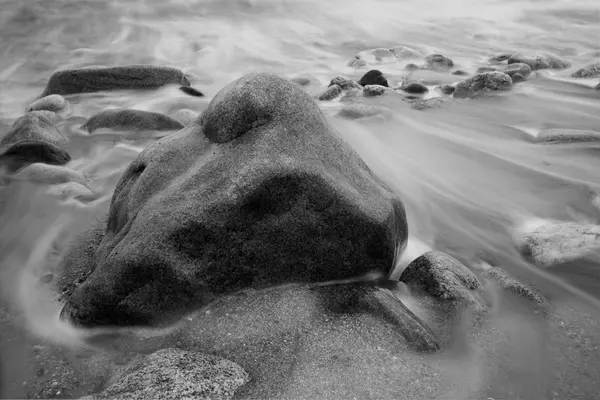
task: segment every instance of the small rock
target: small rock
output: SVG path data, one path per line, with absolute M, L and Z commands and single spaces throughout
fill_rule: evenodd
M 413 63 L 410 63 L 405 66 L 406 71 L 407 70 L 412 71 L 420 69 L 419 66 Z
M 446 95 L 451 95 L 454 93 L 455 89 L 453 86 L 449 85 L 444 85 L 440 87 L 439 88 L 441 92 L 442 93 Z
M 420 83 L 416 82 L 412 82 L 401 86 L 400 89 L 408 93 L 413 94 L 424 94 L 428 92 L 428 88 L 424 85 Z
M 189 86 L 181 86 L 179 89 L 184 93 L 185 93 L 191 96 L 198 97 L 204 97 L 204 94 L 198 90 Z
M 432 296 L 444 300 L 463 302 L 475 306 L 476 309 L 481 311 L 485 308 L 475 297 L 471 291 L 480 288 L 480 284 L 475 275 L 465 266 L 456 259 L 445 253 L 438 251 L 429 251 L 411 262 L 402 273 L 399 280 L 412 288 L 420 288 Z
M 443 70 L 448 69 L 453 67 L 455 65 L 451 59 L 440 54 L 431 54 L 424 58 L 429 68 L 437 70 Z
M 529 65 L 532 71 L 544 69 L 561 69 L 568 68 L 572 65 L 570 63 L 559 58 L 555 56 L 549 55 L 527 56 L 517 54 L 513 54 L 508 60 L 508 64 L 519 63 L 523 63 Z
M 520 63 L 511 63 L 513 64 L 509 64 L 501 71 L 512 77 L 516 74 L 520 74 L 524 77 L 528 77 L 531 73 L 531 69 L 529 65 L 528 64 Z
M 460 76 L 465 76 L 469 75 L 466 71 L 460 70 L 456 70 L 451 73 L 451 75 Z
M 370 70 L 360 79 L 359 84 L 363 86 L 372 85 L 378 85 L 382 86 L 389 87 L 387 80 L 383 75 L 381 71 L 377 70 Z
M 512 86 L 512 80 L 507 74 L 495 71 L 497 72 L 489 72 L 476 75 L 457 84 L 455 87 L 454 98 L 463 98 L 474 97 L 492 92 L 497 92 L 510 90 Z
M 359 69 L 367 66 L 368 64 L 366 61 L 358 58 L 352 58 L 352 59 L 348 61 L 346 65 L 349 67 L 356 68 L 354 69 Z
M 179 121 L 184 125 L 188 125 L 195 121 L 198 117 L 199 113 L 189 109 L 180 109 L 174 116 L 174 118 Z
M 387 87 L 379 85 L 368 85 L 363 88 L 363 95 L 366 97 L 370 97 L 379 96 L 384 94 L 393 92 L 393 90 Z
M 600 62 L 596 62 L 598 63 L 593 63 L 586 66 L 578 70 L 572 74 L 572 77 L 577 78 L 591 78 L 600 77 Z
M 517 74 L 512 75 L 512 80 L 513 84 L 524 82 L 526 81 L 526 78 L 522 75 L 519 73 L 515 73 Z
M 292 78 L 291 81 L 301 86 L 306 86 L 310 84 L 311 82 L 312 81 L 308 78 L 304 77 L 295 77 L 297 78 Z
M 493 66 L 487 66 L 483 67 L 479 67 L 476 71 L 476 73 L 482 73 L 489 72 L 497 71 L 501 70 L 497 67 Z
M 514 53 L 501 53 L 497 55 L 490 58 L 489 57 L 489 62 L 498 63 L 508 60 L 512 55 Z
M 419 52 L 418 51 L 408 47 L 404 46 L 396 46 L 389 49 L 392 54 L 398 59 L 400 60 L 407 59 L 422 59 L 423 55 Z
M 0 145 L 7 145 L 25 141 L 41 141 L 50 143 L 56 145 L 67 141 L 67 139 L 47 117 L 38 112 L 29 112 L 15 121 L 10 130 L 0 141 Z
M 600 132 L 588 130 L 566 129 L 547 129 L 539 132 L 537 139 L 538 142 L 555 143 L 566 143 L 583 142 L 600 141 Z
M 390 50 L 383 48 L 377 48 L 359 52 L 355 57 L 361 60 L 365 61 L 369 64 L 386 64 L 393 63 L 397 62 L 397 58 Z
M 47 284 L 53 281 L 54 279 L 54 274 L 52 273 L 47 273 L 41 276 L 43 277 L 40 278 L 40 282 L 46 284 Z
M 132 109 L 126 109 L 122 110 L 107 110 L 93 116 L 81 127 L 91 133 L 97 129 L 106 128 L 114 130 L 130 130 L 135 131 L 139 130 L 168 131 L 179 130 L 185 127 L 182 123 L 166 115 L 158 113 Z
M 383 114 L 386 110 L 376 106 L 372 105 L 359 105 L 354 104 L 345 106 L 338 112 L 338 116 L 343 117 L 350 119 L 356 119 L 368 117 Z
M 130 366 L 126 368 L 120 376 L 101 393 L 93 397 L 97 399 L 126 399 L 130 400 L 159 398 L 164 400 L 187 399 L 231 399 L 238 388 L 250 380 L 248 373 L 239 365 L 231 361 L 215 356 L 176 349 L 163 349 L 137 360 Z
M 336 77 L 331 80 L 328 86 L 330 87 L 335 85 L 339 86 L 342 90 L 345 90 L 360 89 L 360 85 L 358 83 L 351 79 L 341 75 Z
M 26 112 L 37 111 L 43 111 L 41 110 L 50 111 L 56 113 L 60 113 L 68 108 L 68 104 L 66 100 L 61 95 L 53 94 L 39 99 L 35 101 L 27 107 Z
M 542 225 L 530 233 L 525 234 L 522 246 L 522 250 L 525 255 L 531 258 L 534 264 L 540 267 L 547 267 L 580 259 L 591 259 L 596 261 L 600 261 L 600 225 L 586 225 L 568 222 L 563 223 L 558 223 Z
M 335 84 L 330 86 L 318 97 L 319 100 L 324 101 L 328 101 L 333 99 L 337 97 L 342 93 L 342 89 L 339 85 Z

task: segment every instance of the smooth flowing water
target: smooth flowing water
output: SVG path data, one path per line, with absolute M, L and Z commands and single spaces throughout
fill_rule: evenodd
M 67 148 L 75 160 L 68 166 L 87 175 L 98 198 L 93 204 L 60 203 L 27 186 L 21 191 L 0 189 L 4 198 L 0 239 L 3 296 L 8 308 L 19 310 L 19 319 L 30 331 L 52 336 L 57 342 L 72 343 L 78 336 L 54 321 L 58 307 L 37 283 L 40 264 L 56 262 L 58 250 L 68 239 L 106 212 L 114 186 L 127 165 L 155 138 L 122 139 L 109 135 L 83 136 L 80 123 L 103 109 L 134 108 L 171 114 L 184 107 L 200 112 L 224 85 L 249 72 L 266 71 L 290 78 L 305 77 L 312 81 L 306 90 L 317 96 L 337 74 L 359 79 L 367 69 L 357 71 L 345 65 L 359 50 L 405 45 L 426 53 L 441 53 L 454 60 L 455 68 L 472 72 L 497 53 L 522 51 L 525 55 L 548 51 L 572 62 L 572 68 L 539 72 L 526 82 L 496 97 L 451 102 L 448 106 L 420 111 L 384 98 L 377 100 L 394 111 L 375 118 L 349 120 L 337 116 L 341 102 L 323 103 L 323 109 L 343 137 L 354 146 L 372 168 L 399 192 L 407 208 L 411 238 L 403 264 L 429 248 L 444 249 L 465 260 L 483 253 L 498 260 L 513 275 L 538 286 L 550 300 L 575 299 L 595 309 L 599 303 L 600 276 L 594 265 L 580 264 L 543 272 L 522 261 L 514 243 L 523 228 L 547 220 L 598 222 L 598 209 L 593 205 L 594 192 L 600 191 L 600 146 L 596 143 L 542 145 L 533 140 L 545 128 L 600 129 L 600 92 L 593 90 L 599 79 L 570 79 L 572 71 L 600 59 L 600 7 L 597 0 L 448 0 L 164 0 L 160 1 L 40 0 L 16 1 L 0 0 L 0 129 L 3 134 L 42 90 L 51 74 L 59 69 L 144 63 L 178 67 L 193 77 L 193 85 L 208 97 L 202 99 L 192 98 L 172 87 L 145 93 L 127 91 L 78 96 L 59 128 L 72 139 Z M 19 353 L 7 342 L 2 345 L 4 384 L 8 387 L 21 378 L 18 373 L 7 374 L 7 366 L 19 372 Z M 394 84 L 409 74 L 403 61 L 376 66 Z M 2 320 L 14 319 L 14 312 L 2 311 Z M 447 84 L 461 79 L 448 75 Z M 6 392 L 15 396 L 21 392 L 14 388 Z

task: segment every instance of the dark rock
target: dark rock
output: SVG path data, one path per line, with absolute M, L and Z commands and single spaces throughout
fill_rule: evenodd
M 577 78 L 589 78 L 600 77 L 600 62 L 596 62 L 588 65 L 580 69 L 573 73 L 572 72 L 572 77 Z
M 447 95 L 451 95 L 454 93 L 455 89 L 453 86 L 449 85 L 444 85 L 440 87 L 440 90 L 443 94 Z
M 572 65 L 570 63 L 559 58 L 554 56 L 549 55 L 527 56 L 522 55 L 518 54 L 513 54 L 508 60 L 508 64 L 519 63 L 528 64 L 532 71 L 544 69 L 561 69 L 568 68 Z
M 457 76 L 466 76 L 470 74 L 465 71 L 461 70 L 458 70 L 454 71 L 450 74 Z
M 342 92 L 342 88 L 338 85 L 335 84 L 330 86 L 318 97 L 319 100 L 324 101 L 328 101 L 333 99 L 339 96 Z
M 170 348 L 158 351 L 137 360 L 129 366 L 101 393 L 91 398 L 98 399 L 137 400 L 156 399 L 231 399 L 238 388 L 250 380 L 248 373 L 239 365 L 231 361 L 216 356 Z
M 115 67 L 99 67 L 57 71 L 51 76 L 41 97 L 48 96 L 54 94 L 66 95 L 114 90 L 137 89 L 156 89 L 168 84 L 176 84 L 184 86 L 190 86 L 190 82 L 183 72 L 175 68 L 149 65 L 131 65 Z
M 566 129 L 547 129 L 539 132 L 537 139 L 538 142 L 555 143 L 566 143 L 587 142 L 600 141 L 600 132 L 588 130 Z
M 505 61 L 507 61 L 511 57 L 513 53 L 501 53 L 497 55 L 490 58 L 489 57 L 489 62 L 498 63 Z
M 531 259 L 534 264 L 540 267 L 547 267 L 576 260 L 589 259 L 595 261 L 600 261 L 600 225 L 586 225 L 568 222 L 564 223 L 558 223 L 542 225 L 533 231 L 525 234 L 522 249 L 523 253 Z
M 132 109 L 126 109 L 122 110 L 107 110 L 93 116 L 81 127 L 91 133 L 98 129 L 106 128 L 114 130 L 142 130 L 165 131 L 170 131 L 182 129 L 185 126 L 180 122 L 166 115 L 158 113 Z
M 513 84 L 524 82 L 526 81 L 526 78 L 522 75 L 519 73 L 514 73 L 516 74 L 512 75 L 512 80 Z
M 23 141 L 13 145 L 7 149 L 4 153 L 0 155 L 0 164 L 5 165 L 9 171 L 13 172 L 33 163 L 41 163 L 53 165 L 64 165 L 71 161 L 71 157 L 66 151 L 51 143 L 40 141 Z
M 405 69 L 411 71 L 418 70 L 419 68 L 420 67 L 413 63 L 410 63 L 405 66 Z
M 403 205 L 394 192 L 375 176 L 353 149 L 338 136 L 308 93 L 294 83 L 269 74 L 251 74 L 231 83 L 217 94 L 198 122 L 147 147 L 129 167 L 115 189 L 106 227 L 100 226 L 76 243 L 60 266 L 62 295 L 68 299 L 60 315 L 78 325 L 160 325 L 225 295 L 244 288 L 271 286 L 294 282 L 326 282 L 371 276 L 390 276 L 398 249 L 406 245 L 407 224 Z M 74 283 L 82 276 L 87 279 L 77 288 Z
M 501 70 L 497 67 L 493 66 L 487 66 L 485 67 L 479 67 L 476 71 L 477 74 L 482 73 L 498 71 Z
M 183 92 L 191 96 L 198 97 L 204 97 L 204 94 L 198 90 L 189 86 L 181 86 L 179 89 Z
M 512 77 L 516 74 L 520 74 L 524 77 L 528 77 L 531 73 L 531 69 L 529 65 L 528 64 L 520 63 L 511 63 L 506 66 L 506 67 L 502 69 L 502 73 L 503 72 Z
M 56 127 L 48 118 L 37 112 L 30 112 L 16 120 L 8 133 L 0 140 L 0 146 L 8 145 L 24 141 L 42 141 L 57 145 L 67 141 L 66 137 L 62 135 Z
M 368 85 L 363 87 L 363 95 L 366 97 L 372 97 L 379 96 L 383 95 L 387 93 L 395 93 L 392 89 L 384 86 L 378 85 Z
M 444 70 L 452 68 L 455 65 L 451 59 L 440 54 L 431 54 L 424 58 L 429 68 L 436 70 Z
M 491 72 L 479 74 L 457 84 L 455 87 L 454 98 L 462 98 L 473 97 L 485 94 L 510 90 L 512 86 L 512 80 L 507 74 L 495 71 L 497 72 Z
M 370 70 L 360 79 L 359 84 L 363 86 L 372 85 L 378 85 L 382 86 L 389 87 L 387 80 L 383 75 L 381 71 L 377 70 Z
M 405 46 L 396 46 L 388 50 L 399 60 L 410 59 L 422 59 L 423 55 L 416 50 Z
M 328 86 L 332 86 L 336 85 L 340 87 L 342 90 L 346 90 L 359 89 L 361 88 L 359 84 L 353 80 L 348 78 L 344 76 L 337 76 L 331 80 Z
M 428 92 L 429 91 L 427 87 L 421 83 L 416 82 L 412 82 L 401 86 L 400 89 L 408 93 L 413 94 L 424 94 Z
M 310 84 L 311 82 L 312 81 L 308 78 L 304 77 L 295 77 L 297 78 L 292 78 L 291 81 L 301 86 L 306 86 Z
M 61 112 L 68 108 L 68 104 L 66 100 L 61 96 L 57 94 L 55 95 L 50 95 L 39 99 L 35 101 L 27 107 L 26 112 L 36 111 L 50 111 L 56 113 Z
M 430 251 L 417 258 L 409 264 L 400 276 L 400 280 L 412 288 L 418 288 L 423 290 L 430 295 L 436 298 L 450 301 L 463 302 L 473 306 L 479 311 L 485 308 L 475 297 L 472 291 L 481 287 L 475 275 L 465 266 L 456 259 L 445 253 L 438 251 Z

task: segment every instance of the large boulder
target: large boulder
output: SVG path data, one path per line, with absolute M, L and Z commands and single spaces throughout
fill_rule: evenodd
M 369 168 L 329 124 L 313 99 L 298 85 L 270 74 L 251 74 L 231 83 L 219 92 L 199 119 L 187 127 L 147 147 L 125 172 L 115 189 L 106 225 L 95 227 L 75 244 L 62 262 L 60 285 L 65 303 L 60 316 L 82 326 L 115 325 L 157 325 L 170 322 L 193 309 L 239 289 L 294 283 L 316 283 L 390 276 L 397 255 L 404 249 L 407 238 L 407 224 L 403 204 Z
M 56 72 L 51 76 L 44 91 L 40 97 L 44 97 L 55 94 L 66 95 L 96 92 L 100 91 L 134 89 L 155 89 L 168 84 L 176 84 L 184 86 L 190 86 L 191 82 L 181 70 L 171 67 L 148 65 L 128 65 L 115 67 L 94 67 L 78 69 L 64 70 Z

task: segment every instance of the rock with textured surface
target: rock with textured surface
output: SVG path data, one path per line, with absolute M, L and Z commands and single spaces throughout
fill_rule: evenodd
M 423 55 L 415 49 L 410 48 L 406 46 L 396 46 L 389 49 L 389 50 L 396 58 L 400 60 L 409 59 L 422 59 Z
M 528 64 L 532 71 L 544 69 L 561 69 L 568 68 L 572 65 L 570 63 L 555 56 L 549 55 L 543 55 L 529 56 L 518 54 L 513 54 L 507 61 L 508 64 L 519 63 Z
M 319 95 L 318 99 L 321 101 L 328 101 L 333 99 L 337 97 L 341 94 L 343 90 L 342 89 L 339 85 L 335 84 L 330 86 L 323 92 L 323 93 Z
M 413 94 L 424 94 L 428 92 L 429 91 L 427 87 L 421 83 L 416 82 L 412 82 L 401 86 L 400 89 L 408 93 Z
M 440 54 L 431 54 L 424 58 L 427 65 L 430 69 L 439 70 L 446 70 L 451 68 L 455 65 L 451 59 Z
M 174 400 L 185 399 L 231 399 L 238 388 L 250 380 L 248 373 L 239 365 L 231 361 L 216 356 L 178 349 L 170 348 L 157 351 L 135 361 L 122 372 L 104 391 L 97 395 L 89 396 L 93 399 L 139 400 L 154 399 Z
M 531 73 L 531 69 L 529 65 L 528 64 L 520 63 L 511 63 L 513 64 L 509 64 L 504 68 L 501 71 L 512 77 L 516 74 L 520 74 L 524 77 L 528 77 Z
M 336 77 L 331 80 L 328 86 L 330 87 L 335 85 L 339 86 L 342 90 L 345 90 L 360 89 L 360 85 L 358 83 L 351 79 L 341 75 Z
M 534 264 L 540 267 L 549 267 L 554 265 L 568 262 L 579 259 L 590 259 L 596 261 L 600 261 L 600 225 L 585 225 L 574 223 L 566 222 L 564 223 L 547 224 L 539 227 L 532 232 L 525 234 L 522 249 L 523 253 L 532 260 Z
M 76 243 L 63 262 L 60 283 L 67 301 L 60 315 L 79 325 L 156 325 L 173 321 L 189 311 L 236 290 L 295 282 L 325 282 L 372 276 L 388 276 L 392 271 L 396 255 L 407 243 L 407 225 L 403 203 L 367 166 L 354 150 L 340 138 L 309 94 L 293 82 L 268 74 L 251 74 L 229 84 L 217 94 L 197 122 L 147 147 L 129 167 L 115 189 L 106 227 Z M 82 275 L 88 279 L 75 288 L 74 281 Z
M 600 62 L 596 62 L 598 63 L 593 63 L 586 66 L 580 69 L 573 73 L 572 72 L 572 77 L 577 78 L 591 78 L 600 77 Z
M 412 288 L 417 288 L 423 290 L 430 295 L 436 298 L 443 300 L 465 303 L 474 306 L 477 311 L 486 309 L 476 298 L 472 291 L 480 288 L 480 283 L 475 275 L 465 266 L 460 262 L 448 254 L 438 251 L 431 251 L 424 254 L 411 262 L 402 273 L 399 280 Z
M 378 85 L 368 85 L 364 87 L 363 88 L 363 95 L 366 97 L 372 97 L 379 96 L 383 95 L 387 93 L 395 93 L 392 89 L 384 86 Z
M 350 119 L 357 119 L 376 116 L 377 115 L 384 115 L 389 114 L 389 109 L 384 108 L 372 105 L 364 104 L 351 104 L 345 106 L 338 112 L 338 116 Z
M 180 122 L 166 115 L 158 113 L 132 109 L 124 109 L 120 110 L 107 110 L 93 116 L 81 127 L 91 133 L 95 130 L 105 128 L 120 131 L 128 130 L 135 131 L 143 130 L 158 131 L 172 131 L 181 129 L 185 126 Z
M 40 141 L 21 141 L 9 147 L 4 153 L 0 154 L 0 165 L 6 166 L 9 172 L 13 172 L 33 163 L 41 163 L 53 165 L 64 165 L 71 161 L 71 157 L 66 151 L 51 143 Z
M 554 128 L 556 129 L 548 129 L 540 131 L 537 137 L 537 142 L 552 143 L 568 143 L 587 142 L 600 141 L 600 132 L 588 130 L 566 129 Z
M 459 83 L 455 86 L 454 97 L 457 98 L 463 98 L 474 97 L 486 94 L 506 91 L 512 89 L 512 79 L 507 74 L 500 72 L 489 72 L 476 75 Z
M 169 67 L 149 65 L 129 65 L 114 67 L 100 67 L 66 70 L 55 72 L 50 78 L 44 91 L 40 97 L 44 97 L 54 94 L 66 95 L 97 92 L 101 91 L 135 89 L 155 89 L 170 84 L 176 84 L 184 86 L 191 86 L 190 81 L 181 70 Z
M 67 139 L 48 118 L 36 112 L 30 112 L 16 120 L 8 133 L 0 140 L 0 145 L 9 145 L 24 141 L 39 141 L 46 142 L 57 145 L 67 141 Z
M 378 85 L 382 86 L 389 87 L 387 80 L 383 75 L 381 71 L 377 70 L 370 70 L 360 79 L 359 84 L 363 86 L 372 85 Z
M 68 102 L 61 95 L 53 94 L 39 99 L 35 101 L 27 107 L 26 112 L 37 111 L 50 111 L 55 113 L 59 113 L 63 112 L 68 109 Z

